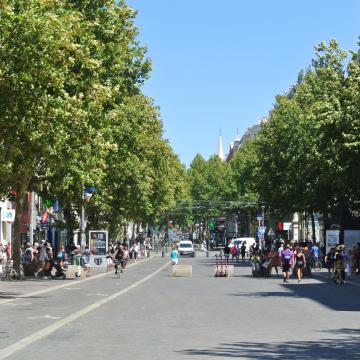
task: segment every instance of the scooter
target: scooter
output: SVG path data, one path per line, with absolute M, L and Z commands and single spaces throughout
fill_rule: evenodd
M 224 257 L 225 259 L 223 263 L 222 256 L 218 255 L 215 255 L 216 259 L 216 266 L 215 277 L 227 277 L 228 275 L 228 264 L 227 257 Z M 219 264 L 219 257 L 220 259 L 220 267 Z
M 218 277 L 222 276 L 221 275 L 221 272 L 219 266 L 218 255 L 215 255 L 216 261 L 216 266 L 215 275 L 213 276 Z

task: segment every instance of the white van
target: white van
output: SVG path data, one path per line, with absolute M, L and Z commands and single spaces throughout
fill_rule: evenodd
M 250 248 L 253 244 L 254 246 L 256 245 L 256 241 L 255 238 L 251 237 L 241 237 L 243 238 L 238 238 L 232 239 L 229 245 L 230 249 L 231 248 L 234 246 L 238 246 L 239 250 L 243 244 L 246 246 L 246 253 L 249 254 L 250 252 Z

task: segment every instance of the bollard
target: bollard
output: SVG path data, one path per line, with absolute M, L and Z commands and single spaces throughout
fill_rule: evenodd
M 207 250 L 206 252 L 206 256 L 208 259 L 209 255 L 209 250 Z
M 166 249 L 162 248 L 162 258 L 166 257 L 165 256 L 165 250 Z
M 147 258 L 150 258 L 150 250 L 147 250 Z

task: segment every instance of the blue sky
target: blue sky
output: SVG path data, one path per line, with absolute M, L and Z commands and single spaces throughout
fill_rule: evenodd
M 273 104 L 275 95 L 286 91 L 297 79 L 298 72 L 308 66 L 315 54 L 314 44 L 336 38 L 343 48 L 356 50 L 360 30 L 360 0 L 354 0 L 220 0 L 128 0 L 126 4 L 139 11 L 135 22 L 140 30 L 139 42 L 148 47 L 148 56 L 153 60 L 153 73 L 142 89 L 145 94 L 154 98 L 156 105 L 160 107 L 165 131 L 164 137 L 168 139 L 183 163 L 188 166 L 198 152 L 207 158 L 216 152 L 220 127 L 222 132 L 225 153 L 227 153 L 230 143 L 236 136 L 237 128 L 241 137 L 248 127 L 259 122 L 260 118 L 267 115 Z

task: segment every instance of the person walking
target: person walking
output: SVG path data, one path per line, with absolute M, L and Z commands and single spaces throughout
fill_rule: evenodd
M 328 275 L 329 279 L 333 279 L 334 277 L 334 267 L 335 253 L 335 249 L 333 248 L 331 248 L 329 252 L 326 254 L 325 259 L 325 263 L 328 270 Z
M 134 261 L 137 261 L 139 250 L 140 252 L 140 246 L 139 242 L 136 242 L 133 248 Z
M 334 281 L 339 284 L 344 284 L 345 282 L 345 271 L 346 265 L 344 256 L 343 252 L 344 246 L 340 245 L 336 248 L 336 252 L 337 251 L 335 255 L 334 262 L 335 272 L 336 270 Z
M 286 248 L 282 253 L 281 257 L 282 261 L 283 277 L 283 281 L 284 283 L 288 283 L 290 274 L 290 270 L 293 264 L 293 260 L 294 254 L 292 250 L 291 251 L 291 246 L 288 244 L 286 247 Z
M 173 245 L 171 253 L 171 259 L 172 265 L 177 265 L 178 263 L 178 251 L 176 245 Z
M 302 270 L 305 266 L 306 268 L 306 261 L 305 256 L 301 248 L 298 246 L 296 249 L 295 260 L 295 264 L 298 281 L 298 283 L 300 283 L 302 279 Z
M 241 246 L 241 254 L 242 262 L 245 262 L 246 249 L 246 245 L 243 243 Z
M 85 274 L 86 277 L 90 276 L 91 267 L 90 264 L 90 251 L 88 247 L 86 247 L 83 255 L 81 258 L 81 265 L 83 266 Z

